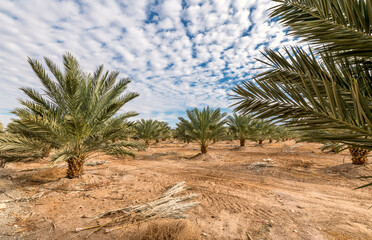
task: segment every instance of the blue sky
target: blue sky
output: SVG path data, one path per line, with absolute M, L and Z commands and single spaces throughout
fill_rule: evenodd
M 171 0 L 155 1 L 139 0 L 123 1 L 107 0 L 103 1 L 87 0 L 38 0 L 16 1 L 2 0 L 0 6 L 0 121 L 7 124 L 13 116 L 8 112 L 19 106 L 18 99 L 24 97 L 19 86 L 30 86 L 40 90 L 41 85 L 27 63 L 27 56 L 41 60 L 44 55 L 61 65 L 62 54 L 67 51 L 77 57 L 86 72 L 92 72 L 98 65 L 103 64 L 107 70 L 119 70 L 122 78 L 129 76 L 132 80 L 128 90 L 138 92 L 141 96 L 127 104 L 123 110 L 135 110 L 140 114 L 138 118 L 152 118 L 170 122 L 173 126 L 188 108 L 210 106 L 215 108 L 219 107 L 227 111 L 232 102 L 228 100 L 229 91 L 236 84 L 249 79 L 258 72 L 257 68 L 263 66 L 254 58 L 262 58 L 260 51 L 267 47 L 275 49 L 285 45 L 295 45 L 295 40 L 286 34 L 283 28 L 276 22 L 269 19 L 267 10 L 275 4 L 269 0 L 205 1 Z

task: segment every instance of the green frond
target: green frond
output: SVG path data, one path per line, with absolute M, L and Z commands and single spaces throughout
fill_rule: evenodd
M 321 133 L 314 135 L 310 134 L 301 136 L 310 141 L 335 141 L 340 143 L 368 149 L 372 149 L 371 139 L 372 135 L 372 81 L 370 61 L 372 56 L 371 17 L 372 10 L 370 1 L 355 0 L 275 0 L 279 4 L 272 9 L 271 17 L 277 17 L 283 25 L 290 28 L 290 32 L 313 45 L 318 52 L 314 54 L 310 47 L 308 52 L 296 47 L 289 49 L 284 49 L 284 53 L 276 53 L 271 50 L 265 50 L 266 61 L 262 61 L 269 69 L 257 75 L 254 81 L 247 81 L 233 89 L 235 94 L 232 98 L 237 101 L 234 105 L 236 111 L 246 114 L 251 113 L 254 117 L 282 121 L 293 130 L 311 133 L 317 131 Z
M 66 161 L 72 157 L 74 157 L 76 154 L 73 150 L 67 147 L 63 147 L 65 148 L 60 149 L 54 153 L 51 157 L 51 161 L 50 165 L 53 166 L 57 163 Z
M 203 146 L 207 148 L 211 141 L 220 139 L 224 137 L 226 133 L 226 130 L 224 126 L 227 122 L 225 118 L 226 113 L 221 113 L 220 109 L 212 109 L 207 107 L 200 110 L 196 108 L 191 110 L 187 110 L 187 114 L 188 120 L 181 117 L 179 118 L 180 122 L 178 125 L 179 130 L 184 132 L 182 134 L 186 139 L 188 138 L 193 141 L 197 141 L 203 148 Z
M 168 124 L 168 123 L 150 119 L 146 120 L 142 119 L 138 121 L 137 122 L 134 127 L 136 131 L 136 136 L 134 136 L 138 139 L 144 140 L 147 146 L 149 145 L 150 141 L 155 140 L 169 138 L 171 134 L 171 129 Z
M 229 127 L 231 131 L 235 136 L 237 139 L 242 140 L 248 139 L 251 134 L 252 136 L 255 132 L 254 123 L 255 123 L 253 119 L 250 115 L 244 116 L 246 115 L 239 115 L 235 113 L 231 116 L 227 116 L 227 124 Z
M 56 79 L 58 83 L 61 86 L 62 90 L 65 86 L 65 81 L 64 76 L 60 69 L 58 67 L 53 61 L 46 57 L 44 57 L 45 62 L 51 72 Z
M 356 79 L 353 74 L 345 74 L 327 69 L 335 62 L 328 58 L 322 58 L 323 64 L 315 60 L 309 61 L 309 57 L 302 52 L 295 51 L 291 63 L 284 57 L 267 50 L 267 54 L 272 59 L 276 59 L 272 69 L 258 76 L 255 82 L 247 81 L 241 86 L 236 86 L 233 91 L 237 94 L 232 98 L 239 101 L 234 105 L 236 111 L 240 111 L 245 114 L 252 113 L 258 118 L 269 118 L 286 122 L 297 130 L 340 129 L 345 129 L 345 138 L 344 143 L 352 144 L 360 144 L 372 134 L 372 118 L 371 111 L 372 107 L 369 94 L 369 90 L 365 87 L 368 83 L 369 79 L 361 75 Z M 327 135 L 319 136 L 319 140 L 324 138 L 332 139 L 338 136 Z M 294 70 L 289 67 L 283 67 L 290 64 Z M 363 146 L 368 147 L 364 142 Z
M 28 98 L 20 100 L 24 108 L 17 108 L 13 112 L 18 118 L 8 125 L 8 133 L 1 137 L 1 147 L 6 153 L 8 160 L 11 156 L 20 159 L 26 153 L 35 156 L 41 156 L 44 149 L 53 150 L 54 154 L 51 157 L 52 162 L 65 161 L 71 158 L 84 162 L 87 157 L 94 153 L 103 152 L 111 153 L 115 155 L 133 155 L 133 150 L 140 149 L 140 145 L 132 143 L 113 144 L 116 140 L 127 139 L 133 135 L 132 125 L 128 118 L 138 115 L 134 111 L 118 113 L 126 103 L 138 96 L 138 93 L 124 93 L 130 80 L 126 78 L 118 80 L 119 72 L 104 72 L 103 66 L 99 66 L 95 73 L 89 74 L 83 72 L 77 60 L 68 52 L 63 57 L 64 70 L 62 72 L 50 59 L 45 58 L 46 64 L 56 80 L 51 80 L 40 63 L 29 58 L 29 62 L 36 75 L 42 83 L 44 93 L 40 93 L 31 88 L 21 88 Z
M 101 151 L 108 155 L 111 155 L 117 157 L 128 156 L 135 157 L 133 150 L 144 150 L 145 146 L 142 143 L 134 141 L 122 141 L 118 142 L 112 143 L 105 144 L 107 145 L 102 146 Z
M 372 5 L 370 1 L 360 0 L 273 0 L 279 3 L 272 10 L 270 16 L 274 18 L 278 18 L 283 25 L 290 28 L 290 33 L 306 42 L 317 45 L 319 50 L 323 50 L 325 46 L 326 51 L 338 52 L 345 56 L 353 56 L 372 57 Z

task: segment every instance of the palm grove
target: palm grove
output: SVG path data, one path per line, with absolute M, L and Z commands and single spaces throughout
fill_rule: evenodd
M 291 34 L 310 45 L 305 49 L 295 46 L 277 51 L 266 49 L 263 54 L 264 60 L 259 60 L 268 68 L 254 77 L 254 81 L 249 80 L 235 87 L 231 99 L 236 113 L 228 117 L 218 109 L 208 108 L 187 110 L 185 119 L 180 117 L 176 129 L 171 129 L 166 122 L 142 119 L 136 122 L 128 120 L 138 114 L 134 112 L 122 112 L 121 108 L 139 94 L 125 92 L 130 79 L 118 79 L 119 72 L 105 72 L 102 65 L 91 75 L 83 72 L 77 60 L 68 53 L 63 56 L 64 71 L 46 57 L 44 61 L 55 80 L 52 80 L 42 65 L 37 60 L 29 59 L 30 65 L 44 87 L 42 93 L 30 88 L 20 88 L 29 99 L 19 101 L 24 107 L 15 109 L 13 113 L 17 116 L 0 135 L 0 157 L 3 163 L 11 161 L 49 157 L 53 163 L 65 160 L 68 164 L 67 177 L 74 178 L 82 173 L 84 161 L 102 154 L 119 157 L 134 156 L 134 151 L 147 147 L 152 143 L 171 138 L 186 142 L 198 142 L 202 153 L 207 153 L 209 145 L 220 140 L 237 139 L 243 147 L 247 140 L 254 140 L 261 144 L 266 141 L 291 139 L 294 131 L 300 140 L 336 144 L 339 149 L 349 148 L 354 164 L 364 164 L 371 149 L 372 123 L 371 102 L 372 92 L 371 77 L 372 39 L 372 3 L 368 0 L 273 0 L 278 3 L 271 11 L 271 16 L 288 28 Z

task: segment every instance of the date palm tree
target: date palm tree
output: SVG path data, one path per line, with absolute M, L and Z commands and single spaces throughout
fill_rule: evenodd
M 283 126 L 272 124 L 272 131 L 271 131 L 269 136 L 269 140 L 283 141 L 285 141 L 295 137 L 295 132 L 292 132 L 284 126 Z M 271 142 L 273 141 L 269 141 Z
M 255 122 L 251 116 L 247 115 L 247 116 L 243 115 L 239 115 L 235 113 L 231 116 L 227 116 L 227 124 L 229 127 L 231 131 L 240 142 L 240 146 L 245 146 L 245 143 L 247 139 L 248 139 L 250 135 L 254 134 L 255 130 L 254 126 Z
M 200 110 L 196 108 L 191 110 L 187 110 L 187 114 L 188 120 L 181 117 L 179 118 L 180 122 L 179 124 L 183 125 L 188 136 L 190 136 L 190 139 L 199 143 L 201 148 L 201 153 L 207 153 L 209 144 L 215 139 L 219 139 L 224 136 L 225 132 L 224 125 L 227 121 L 223 118 L 226 116 L 226 113 L 221 113 L 220 109 L 212 109 L 207 107 Z
M 255 119 L 253 123 L 254 134 L 250 137 L 250 139 L 258 142 L 258 144 L 262 145 L 264 142 L 264 141 L 269 139 L 272 131 L 272 124 L 268 121 L 266 121 L 262 119 Z
M 191 137 L 188 133 L 185 124 L 184 124 L 181 122 L 180 122 L 176 124 L 176 128 L 174 132 L 174 138 L 179 139 L 177 140 L 182 141 L 188 144 L 192 141 Z
M 151 119 L 145 120 L 146 119 L 142 119 L 136 122 L 135 128 L 137 132 L 136 137 L 137 138 L 145 141 L 145 144 L 147 148 L 149 146 L 151 141 L 154 140 L 161 138 L 161 133 L 162 131 L 160 122 L 156 120 Z
M 43 88 L 42 92 L 26 87 L 20 89 L 29 97 L 19 101 L 24 106 L 13 111 L 18 117 L 10 127 L 10 132 L 0 137 L 0 151 L 5 151 L 10 160 L 19 160 L 29 156 L 42 156 L 45 148 L 54 149 L 53 153 L 50 157 L 52 162 L 64 161 L 68 162 L 67 177 L 72 178 L 79 176 L 83 171 L 83 164 L 88 159 L 103 154 L 117 156 L 135 156 L 133 151 L 141 146 L 138 142 L 120 141 L 114 142 L 115 138 L 122 137 L 126 129 L 122 127 L 128 124 L 128 118 L 138 114 L 134 112 L 118 112 L 126 103 L 139 95 L 135 93 L 124 93 L 130 80 L 126 78 L 118 79 L 119 72 L 104 71 L 102 64 L 92 75 L 83 72 L 79 63 L 69 52 L 63 55 L 63 72 L 50 59 L 45 58 L 46 65 L 55 78 L 53 81 L 38 61 L 29 58 L 28 61 L 36 75 L 42 83 Z
M 159 141 L 161 139 L 162 141 L 166 141 L 165 140 L 170 138 L 172 134 L 171 128 L 168 123 L 163 121 L 159 121 L 159 129 L 160 133 L 159 134 L 159 138 L 155 140 Z
M 308 51 L 298 47 L 285 48 L 282 53 L 268 49 L 263 53 L 267 61 L 262 61 L 269 69 L 255 77 L 255 82 L 247 81 L 234 89 L 236 102 L 235 109 L 245 114 L 250 113 L 259 118 L 268 118 L 284 122 L 293 129 L 306 132 L 320 131 L 317 135 L 310 134 L 304 137 L 314 141 L 336 141 L 349 146 L 353 163 L 362 164 L 367 162 L 367 152 L 372 149 L 372 64 L 372 6 L 371 1 L 356 0 L 275 0 L 278 4 L 272 9 L 271 16 L 278 19 L 285 27 L 289 27 L 290 33 L 313 45 Z

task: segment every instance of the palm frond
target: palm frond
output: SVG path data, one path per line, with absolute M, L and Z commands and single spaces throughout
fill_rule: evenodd
M 242 86 L 237 86 L 232 90 L 237 94 L 232 97 L 239 102 L 235 103 L 235 110 L 245 114 L 252 113 L 258 118 L 270 118 L 276 121 L 283 121 L 297 130 L 306 131 L 333 129 L 343 129 L 342 136 L 338 135 L 325 133 L 315 138 L 319 140 L 338 140 L 343 137 L 342 143 L 362 146 L 370 149 L 372 145 L 368 143 L 372 133 L 372 102 L 367 87 L 369 79 L 362 74 L 357 78 L 352 74 L 340 74 L 327 67 L 333 65 L 335 60 L 328 58 L 323 58 L 321 62 L 314 58 L 310 58 L 301 51 L 294 50 L 294 55 L 289 62 L 286 58 L 290 56 L 278 55 L 271 51 L 266 52 L 269 59 L 276 59 L 275 64 L 271 64 L 273 69 L 261 74 L 254 81 L 245 81 Z M 293 65 L 292 69 L 287 65 Z
M 317 45 L 319 50 L 323 50 L 324 48 L 328 51 L 340 53 L 345 56 L 353 56 L 372 57 L 372 3 L 368 0 L 276 0 L 273 1 L 280 3 L 273 8 L 270 17 L 279 19 L 279 22 L 285 26 L 290 28 L 290 33 L 306 42 Z
M 133 150 L 140 148 L 140 144 L 129 143 L 113 143 L 119 139 L 127 139 L 132 133 L 132 124 L 127 119 L 138 114 L 132 111 L 119 114 L 118 111 L 129 101 L 137 97 L 138 93 L 124 93 L 130 81 L 127 77 L 117 81 L 118 71 L 104 72 L 101 64 L 93 75 L 83 72 L 78 61 L 69 52 L 63 55 L 64 68 L 62 72 L 50 59 L 45 58 L 46 64 L 56 80 L 51 80 L 41 64 L 36 60 L 29 59 L 29 63 L 37 76 L 43 84 L 44 93 L 40 93 L 31 88 L 25 87 L 20 89 L 27 95 L 28 100 L 19 100 L 24 108 L 17 108 L 13 112 L 19 117 L 8 126 L 8 134 L 1 136 L 1 149 L 5 151 L 7 155 L 18 156 L 22 157 L 25 152 L 37 156 L 41 149 L 54 149 L 54 153 L 51 157 L 52 162 L 76 159 L 82 164 L 90 155 L 100 151 L 118 156 L 127 155 L 134 156 Z
M 181 117 L 178 119 L 180 120 L 179 127 L 181 126 L 185 136 L 188 136 L 191 140 L 196 141 L 201 145 L 203 153 L 203 148 L 207 149 L 208 146 L 211 141 L 216 140 L 223 138 L 226 133 L 224 125 L 226 124 L 226 119 L 224 119 L 227 113 L 221 113 L 220 109 L 212 109 L 207 107 L 200 110 L 196 108 L 191 110 L 187 110 L 187 114 L 188 120 Z

